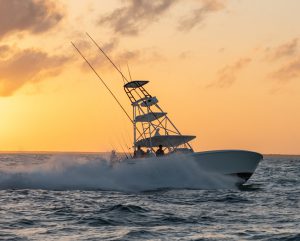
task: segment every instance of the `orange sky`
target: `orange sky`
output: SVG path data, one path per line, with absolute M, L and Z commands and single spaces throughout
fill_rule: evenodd
M 97 70 L 130 112 L 130 104 L 122 88 L 123 81 L 87 38 L 84 32 L 89 32 L 124 71 L 128 61 L 134 78 L 151 80 L 148 90 L 159 99 L 161 105 L 182 133 L 198 135 L 192 143 L 195 150 L 230 149 L 247 149 L 267 153 L 300 154 L 300 63 L 299 14 L 300 4 L 298 0 L 162 0 L 150 1 L 116 0 L 112 1 L 88 0 L 37 1 L 33 0 L 1 0 L 0 5 L 0 151 L 108 151 L 114 148 L 119 150 L 132 142 L 132 128 L 126 117 L 96 77 L 87 67 L 69 42 L 74 41 L 95 66 Z

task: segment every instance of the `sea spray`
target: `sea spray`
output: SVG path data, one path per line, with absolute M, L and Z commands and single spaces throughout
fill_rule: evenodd
M 130 191 L 143 191 L 160 189 L 164 188 L 185 189 L 222 189 L 235 188 L 236 178 L 232 177 L 210 172 L 204 169 L 191 158 L 179 155 L 170 156 L 166 158 L 156 158 L 138 159 L 130 162 L 124 161 L 113 165 L 104 158 L 98 157 L 71 155 L 53 155 L 41 163 L 29 165 L 20 165 L 14 168 L 1 168 L 0 177 L 0 189 L 36 189 L 59 190 L 107 190 Z

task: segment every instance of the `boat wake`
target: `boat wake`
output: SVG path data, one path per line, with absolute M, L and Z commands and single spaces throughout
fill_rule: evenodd
M 235 188 L 236 177 L 227 176 L 209 172 L 199 166 L 194 160 L 188 159 L 184 160 L 185 156 L 176 156 L 169 158 L 147 158 L 147 160 L 137 160 L 134 164 L 124 161 L 113 165 L 103 158 L 93 158 L 95 159 L 64 155 L 55 155 L 39 164 L 32 164 L 24 166 L 19 166 L 11 170 L 11 168 L 1 168 L 0 175 L 0 189 L 35 189 L 58 190 L 105 190 L 128 191 L 144 191 L 168 188 L 175 189 L 230 189 Z

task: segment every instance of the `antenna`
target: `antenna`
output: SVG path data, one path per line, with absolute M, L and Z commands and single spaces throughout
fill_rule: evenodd
M 124 77 L 122 76 L 124 86 L 126 82 L 125 81 Z M 121 72 L 121 66 L 119 64 L 119 68 Z
M 132 80 L 132 79 L 129 67 L 128 62 L 127 63 L 127 67 L 130 78 L 131 82 Z

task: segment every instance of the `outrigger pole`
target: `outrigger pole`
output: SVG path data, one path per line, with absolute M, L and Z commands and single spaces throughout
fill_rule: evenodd
M 133 125 L 134 121 L 131 118 L 127 112 L 121 104 L 117 98 L 107 85 L 105 82 L 100 76 L 89 62 L 84 56 L 81 52 L 72 41 L 71 43 L 80 55 L 86 62 L 96 75 L 99 78 L 102 83 L 110 93 L 121 108 Z M 121 73 L 120 70 L 119 72 Z M 123 77 L 123 74 L 122 75 Z
M 102 53 L 109 61 L 118 72 L 119 72 L 123 79 L 124 82 L 124 79 L 127 83 L 129 82 L 125 75 L 122 72 L 110 58 L 105 52 L 90 35 L 86 32 L 86 34 L 97 47 Z M 166 116 L 167 119 L 177 132 L 180 136 L 182 135 L 176 127 L 168 117 Z M 127 65 L 127 66 L 130 78 L 131 80 L 131 75 L 128 64 Z M 134 89 L 135 93 L 141 98 L 143 97 Z M 155 117 L 156 115 L 149 107 L 148 109 Z M 159 126 L 162 122 L 164 120 L 158 120 L 159 124 L 156 126 Z M 139 133 L 142 137 L 144 133 L 142 135 L 138 128 L 135 128 Z M 191 148 L 189 149 L 193 150 L 190 144 L 188 142 L 186 144 Z M 132 120 L 133 125 L 135 126 L 135 120 Z M 155 128 L 155 125 L 152 123 L 149 124 Z M 163 112 L 161 108 L 158 106 L 157 106 L 161 112 Z M 142 113 L 145 114 L 143 110 L 141 108 Z
M 130 78 L 131 82 L 132 80 L 132 79 L 129 67 L 128 63 L 127 62 L 127 67 Z
M 123 78 L 124 80 L 125 78 L 126 82 L 130 82 L 128 80 L 120 70 L 109 57 L 96 42 L 86 31 L 86 34 L 98 48 L 111 63 L 115 68 L 121 75 Z
M 114 67 L 121 75 L 123 79 L 124 80 L 128 83 L 129 81 L 128 80 L 122 72 L 115 64 L 105 52 L 97 43 L 86 31 L 86 34 L 97 47 L 110 62 Z M 141 99 L 143 97 L 135 90 L 134 90 Z M 130 73 L 130 77 L 131 79 L 131 75 Z

